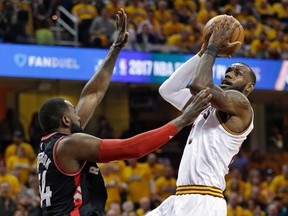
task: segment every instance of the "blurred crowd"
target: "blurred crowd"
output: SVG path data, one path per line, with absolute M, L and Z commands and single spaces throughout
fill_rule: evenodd
M 270 139 L 275 143 L 266 153 L 257 150 L 241 151 L 236 155 L 226 178 L 226 189 L 224 193 L 228 208 L 228 216 L 283 216 L 288 215 L 288 152 L 283 150 L 283 143 L 273 141 L 279 136 L 280 132 L 274 129 Z M 13 109 L 8 109 L 5 118 L 0 121 L 0 141 L 1 147 L 0 170 L 0 216 L 42 216 L 40 205 L 41 201 L 37 177 L 37 154 L 42 132 L 37 119 L 37 112 L 32 116 L 29 126 L 28 137 L 24 132 L 23 126 Z M 178 165 L 175 161 L 177 152 L 175 148 L 172 158 L 163 151 L 157 151 L 137 160 L 118 161 L 99 165 L 104 179 L 108 194 L 105 216 L 141 216 L 157 206 L 170 195 L 175 194 Z M 100 116 L 97 121 L 98 127 L 94 135 L 103 138 L 115 138 L 114 130 L 106 116 Z M 131 127 L 122 133 L 118 138 L 125 138 L 135 135 L 141 131 L 139 124 L 131 123 Z
M 76 21 L 78 26 L 79 46 L 86 47 L 108 48 L 113 40 L 114 24 L 115 15 L 120 8 L 124 8 L 128 16 L 130 38 L 128 44 L 124 49 L 151 52 L 178 53 L 197 53 L 202 43 L 202 30 L 207 21 L 216 15 L 223 14 L 233 15 L 241 22 L 245 30 L 245 43 L 235 55 L 245 57 L 279 59 L 288 59 L 288 0 L 255 0 L 251 1 L 245 0 L 173 0 L 84 0 L 0 0 L 0 41 L 7 43 L 18 43 L 50 45 L 62 45 L 55 38 L 55 26 L 58 18 L 56 14 L 57 7 L 61 5 L 74 16 L 73 21 Z M 62 18 L 72 27 L 71 20 Z

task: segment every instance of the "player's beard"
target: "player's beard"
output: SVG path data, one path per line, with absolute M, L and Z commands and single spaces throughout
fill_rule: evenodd
M 77 125 L 76 123 L 72 123 L 71 128 L 71 133 L 78 133 L 83 132 L 83 130 L 81 126 L 82 125 Z
M 246 85 L 242 85 L 244 86 L 233 86 L 233 89 L 242 93 L 243 93 Z

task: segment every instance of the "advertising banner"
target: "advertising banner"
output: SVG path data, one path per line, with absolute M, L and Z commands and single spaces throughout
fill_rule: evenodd
M 108 51 L 104 49 L 83 48 L 63 47 L 53 47 L 33 45 L 0 44 L 0 77 L 14 77 L 25 78 L 48 79 L 77 80 L 88 80 L 103 61 Z M 176 69 L 194 55 L 171 54 L 149 53 L 122 50 L 116 63 L 112 79 L 113 82 L 137 83 L 143 83 L 160 84 L 166 80 Z M 248 64 L 253 70 L 257 77 L 256 89 L 275 90 L 287 90 L 288 76 L 288 65 L 287 61 L 258 59 L 240 58 L 231 57 L 231 59 L 223 58 L 217 58 L 213 68 L 213 74 L 214 82 L 219 84 L 226 70 L 232 63 L 241 62 Z

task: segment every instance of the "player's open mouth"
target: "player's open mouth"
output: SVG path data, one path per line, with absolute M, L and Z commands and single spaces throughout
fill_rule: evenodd
M 232 84 L 232 83 L 227 80 L 222 80 L 221 85 L 222 86 L 228 86 Z

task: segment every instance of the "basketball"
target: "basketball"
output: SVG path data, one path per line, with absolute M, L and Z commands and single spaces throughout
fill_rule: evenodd
M 241 41 L 240 42 L 242 43 L 234 47 L 233 48 L 219 53 L 219 55 L 231 55 L 235 53 L 238 49 L 240 49 L 244 41 L 244 36 L 245 38 L 243 26 L 241 24 L 237 19 L 233 17 L 236 23 L 240 24 L 239 25 L 233 32 L 229 42 Z M 215 20 L 215 25 L 218 26 L 225 15 L 219 15 L 210 19 L 205 25 L 203 29 L 203 42 L 206 43 L 208 42 L 210 37 L 212 33 L 212 25 Z

